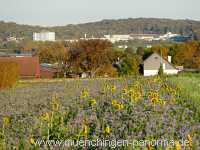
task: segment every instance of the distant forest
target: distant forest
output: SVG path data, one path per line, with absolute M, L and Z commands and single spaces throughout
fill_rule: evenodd
M 157 34 L 163 34 L 167 32 L 171 32 L 175 33 L 188 35 L 191 34 L 197 34 L 197 36 L 199 36 L 200 30 L 200 21 L 188 20 L 178 20 L 166 19 L 144 18 L 136 18 L 138 19 L 128 18 L 130 19 L 108 20 L 104 20 L 97 22 L 88 23 L 73 25 L 72 24 L 64 26 L 46 27 L 26 25 L 20 25 L 13 22 L 8 22 L 0 21 L 0 39 L 2 40 L 9 36 L 13 36 L 21 38 L 22 37 L 26 39 L 32 39 L 32 34 L 33 32 L 50 31 L 56 32 L 56 39 L 58 40 L 78 38 L 83 37 L 85 33 L 89 36 L 101 37 L 105 34 L 130 34 L 134 33 Z

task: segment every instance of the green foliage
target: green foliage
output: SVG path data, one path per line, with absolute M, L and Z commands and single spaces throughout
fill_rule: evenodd
M 19 68 L 17 63 L 11 62 L 0 62 L 0 89 L 3 89 L 4 88 L 13 86 L 15 84 L 19 77 Z
M 131 64 L 130 65 L 127 61 L 123 61 L 121 65 L 120 66 L 120 74 L 121 76 L 126 75 L 132 75 L 133 71 Z
M 181 89 L 180 101 L 183 105 L 187 105 L 189 107 L 193 110 L 196 110 L 196 112 L 195 116 L 199 121 L 200 122 L 200 88 L 199 89 L 200 81 L 200 74 L 198 73 L 182 73 L 177 76 L 173 76 L 169 77 L 169 79 L 179 86 Z
M 139 66 L 142 61 L 142 60 L 141 56 L 138 55 L 134 53 L 132 49 L 128 48 L 130 49 L 126 49 L 124 53 L 122 59 L 121 57 L 122 62 L 119 64 L 118 71 L 119 69 L 119 73 L 121 76 L 128 75 L 138 75 L 139 73 L 139 68 L 140 70 Z

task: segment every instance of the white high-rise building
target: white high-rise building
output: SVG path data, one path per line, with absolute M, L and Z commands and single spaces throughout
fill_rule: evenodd
M 42 32 L 38 33 L 33 33 L 33 40 L 36 41 L 55 41 L 55 32 Z

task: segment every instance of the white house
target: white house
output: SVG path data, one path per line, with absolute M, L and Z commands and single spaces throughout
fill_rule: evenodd
M 148 57 L 143 63 L 143 68 L 144 76 L 150 76 L 157 75 L 160 67 L 161 65 L 163 66 L 163 70 L 165 74 L 169 75 L 178 74 L 179 70 L 174 67 L 171 63 L 171 56 L 168 56 L 168 60 L 167 60 L 163 58 L 158 54 L 156 53 L 154 53 Z

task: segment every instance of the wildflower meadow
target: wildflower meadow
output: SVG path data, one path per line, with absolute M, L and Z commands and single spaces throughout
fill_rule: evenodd
M 34 149 L 32 150 L 42 149 L 112 149 L 108 146 L 103 147 L 87 145 L 83 147 L 75 145 L 68 147 L 56 144 L 55 141 L 74 140 L 74 141 L 87 140 L 93 141 L 98 139 L 115 140 L 123 139 L 131 141 L 136 140 L 158 140 L 167 139 L 173 141 L 173 144 L 163 145 L 152 145 L 148 144 L 136 145 L 123 145 L 119 147 L 114 147 L 115 149 L 128 150 L 138 150 L 142 149 L 149 150 L 178 150 L 185 149 L 198 150 L 200 147 L 200 131 L 199 116 L 197 110 L 183 104 L 182 89 L 168 78 L 155 76 L 147 78 L 142 77 L 109 79 L 69 79 L 39 81 L 39 82 L 29 80 L 19 82 L 16 86 L 11 89 L 5 89 L 0 92 L 0 99 L 5 101 L 1 104 L 0 139 L 0 149 Z M 38 140 L 49 141 L 54 141 L 54 143 L 42 143 L 38 144 Z M 181 139 L 188 141 L 185 145 L 180 144 Z

